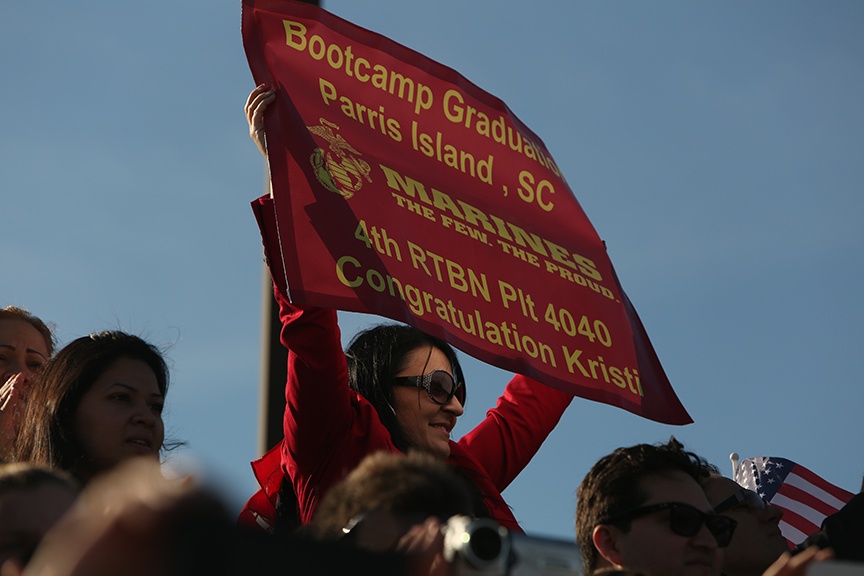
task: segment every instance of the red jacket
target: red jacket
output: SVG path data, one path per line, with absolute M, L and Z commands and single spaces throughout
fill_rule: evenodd
M 301 522 L 308 523 L 322 496 L 336 483 L 342 479 L 368 454 L 382 450 L 397 452 L 389 433 L 379 419 L 374 407 L 363 397 L 349 388 L 346 363 L 335 311 L 321 308 L 301 308 L 291 305 L 277 282 L 275 291 L 282 323 L 281 342 L 289 350 L 283 441 L 251 464 L 262 489 L 248 501 L 240 516 L 241 525 L 267 528 L 273 524 L 276 498 L 283 476 L 291 479 L 297 497 Z M 493 519 L 509 529 L 522 531 L 500 494 L 529 462 L 558 421 L 573 396 L 518 374 L 508 385 L 496 405 L 477 426 L 457 442 L 450 442 L 451 452 L 448 462 L 461 469 L 475 482 Z M 265 197 L 253 203 L 273 278 L 283 278 L 271 201 Z

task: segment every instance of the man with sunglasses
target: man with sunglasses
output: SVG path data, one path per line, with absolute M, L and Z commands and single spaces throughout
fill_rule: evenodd
M 718 474 L 712 474 L 700 481 L 707 498 L 714 507 L 716 513 L 736 519 L 738 526 L 728 548 L 724 552 L 723 573 L 727 576 L 760 576 L 785 552 L 790 551 L 786 538 L 781 534 L 779 523 L 783 516 L 782 510 L 766 501 L 755 492 L 743 488 L 735 482 Z M 791 553 L 796 554 L 811 546 L 833 549 L 834 559 L 843 560 L 864 561 L 864 497 L 860 493 L 838 512 L 826 518 L 822 525 L 822 530 L 812 535 L 794 549 Z
M 779 528 L 779 523 L 783 515 L 782 510 L 764 501 L 757 493 L 743 488 L 734 481 L 718 474 L 713 474 L 699 481 L 709 502 L 714 508 L 715 512 L 733 519 L 737 522 L 737 527 L 728 547 L 724 550 L 723 573 L 727 576 L 759 576 L 784 552 L 789 551 L 789 547 Z
M 722 563 L 722 548 L 728 545 L 737 524 L 734 520 L 715 513 L 697 480 L 709 474 L 711 467 L 695 454 L 683 450 L 683 446 L 673 438 L 665 445 L 642 444 L 626 448 L 619 448 L 596 463 L 579 486 L 577 493 L 576 531 L 586 575 L 605 568 L 621 568 L 649 573 L 653 576 L 715 576 L 720 575 Z

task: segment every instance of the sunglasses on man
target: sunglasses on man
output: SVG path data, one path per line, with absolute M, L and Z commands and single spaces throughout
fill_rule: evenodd
M 668 520 L 671 531 L 679 536 L 690 537 L 695 536 L 704 524 L 716 540 L 718 546 L 722 548 L 728 546 L 737 524 L 736 520 L 714 513 L 704 512 L 688 504 L 675 502 L 668 502 L 639 507 L 611 516 L 600 521 L 599 524 L 610 524 L 614 525 L 658 512 L 668 510 L 669 514 Z
M 463 383 L 456 383 L 451 374 L 444 370 L 435 370 L 428 374 L 417 376 L 404 376 L 392 378 L 394 385 L 405 386 L 415 386 L 426 390 L 431 400 L 436 403 L 442 405 L 447 405 L 455 397 L 464 408 L 466 400 L 466 391 Z
M 718 504 L 714 508 L 715 513 L 720 513 L 725 512 L 740 506 L 750 511 L 760 509 L 764 509 L 770 506 L 765 500 L 754 491 L 746 489 L 740 489 Z

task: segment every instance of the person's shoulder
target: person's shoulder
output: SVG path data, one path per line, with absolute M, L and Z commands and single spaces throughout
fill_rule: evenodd
M 828 517 L 823 521 L 821 533 L 823 533 L 829 546 L 834 550 L 835 558 L 845 560 L 864 561 L 864 493 L 858 493 L 847 504 L 836 513 Z

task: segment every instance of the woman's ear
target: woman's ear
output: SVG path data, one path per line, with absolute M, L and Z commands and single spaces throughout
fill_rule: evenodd
M 601 524 L 594 527 L 592 534 L 592 541 L 602 560 L 598 564 L 598 568 L 602 567 L 607 564 L 617 567 L 621 567 L 621 554 L 619 548 L 619 539 L 621 535 L 621 531 L 609 525 Z

